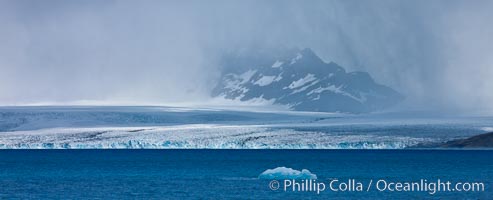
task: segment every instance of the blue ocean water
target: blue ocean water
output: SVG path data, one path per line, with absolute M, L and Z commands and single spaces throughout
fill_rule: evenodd
M 302 198 L 325 199 L 424 199 L 493 199 L 493 151 L 487 150 L 0 150 L 0 199 L 298 199 Z M 298 169 L 307 169 L 318 176 L 317 181 L 327 183 L 335 179 L 343 181 L 353 179 L 366 183 L 382 179 L 389 181 L 419 181 L 420 179 L 459 182 L 483 182 L 485 187 L 483 192 L 438 192 L 432 195 L 427 192 L 381 192 L 374 189 L 362 192 L 350 191 L 343 192 L 325 191 L 320 193 L 276 190 L 269 189 L 270 180 L 257 179 L 264 170 L 282 166 Z

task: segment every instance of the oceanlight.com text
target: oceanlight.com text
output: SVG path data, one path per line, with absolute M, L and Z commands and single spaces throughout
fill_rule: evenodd
M 485 186 L 484 182 L 450 181 L 444 181 L 440 179 L 434 180 L 421 179 L 417 181 L 398 181 L 381 179 L 373 180 L 373 179 L 364 181 L 355 179 L 332 179 L 325 181 L 321 181 L 314 179 L 299 180 L 293 179 L 288 179 L 284 180 L 273 180 L 269 182 L 269 188 L 272 190 L 276 190 L 298 192 L 313 192 L 319 194 L 323 192 L 367 192 L 371 191 L 386 192 L 425 192 L 431 195 L 441 192 L 485 192 Z

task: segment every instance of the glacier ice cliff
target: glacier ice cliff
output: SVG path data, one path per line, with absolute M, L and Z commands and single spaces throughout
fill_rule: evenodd
M 152 149 L 399 149 L 430 141 L 430 138 L 376 135 L 346 135 L 332 134 L 315 131 L 304 131 L 268 125 L 228 125 L 206 124 L 197 124 L 193 125 L 160 126 L 152 127 L 108 127 L 86 128 L 52 128 L 36 130 L 3 132 L 0 133 L 0 149 L 137 149 L 141 148 Z

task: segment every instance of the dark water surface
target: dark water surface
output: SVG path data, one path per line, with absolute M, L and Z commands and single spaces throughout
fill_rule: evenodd
M 297 199 L 301 198 L 372 199 L 441 199 L 445 198 L 458 199 L 493 199 L 493 151 L 484 150 L 266 150 L 0 150 L 0 199 L 254 199 Z M 379 192 L 374 186 L 368 191 L 359 192 L 355 191 L 335 192 L 327 189 L 319 194 L 315 192 L 293 192 L 291 188 L 284 192 L 281 179 L 281 188 L 274 191 L 269 188 L 269 180 L 262 180 L 257 178 L 263 171 L 282 166 L 299 170 L 307 169 L 318 176 L 317 182 L 322 182 L 328 187 L 331 180 L 337 179 L 341 182 L 347 182 L 350 178 L 367 185 L 371 180 L 374 184 L 379 180 L 407 182 L 425 179 L 430 182 L 438 180 L 456 182 L 481 182 L 485 184 L 484 192 L 437 192 L 432 195 L 428 192 Z

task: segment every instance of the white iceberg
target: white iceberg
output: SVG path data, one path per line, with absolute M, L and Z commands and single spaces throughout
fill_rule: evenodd
M 278 167 L 274 169 L 268 169 L 259 175 L 259 179 L 317 179 L 317 178 L 316 174 L 311 173 L 310 171 L 306 169 L 302 169 L 301 171 L 290 168 L 284 167 Z

